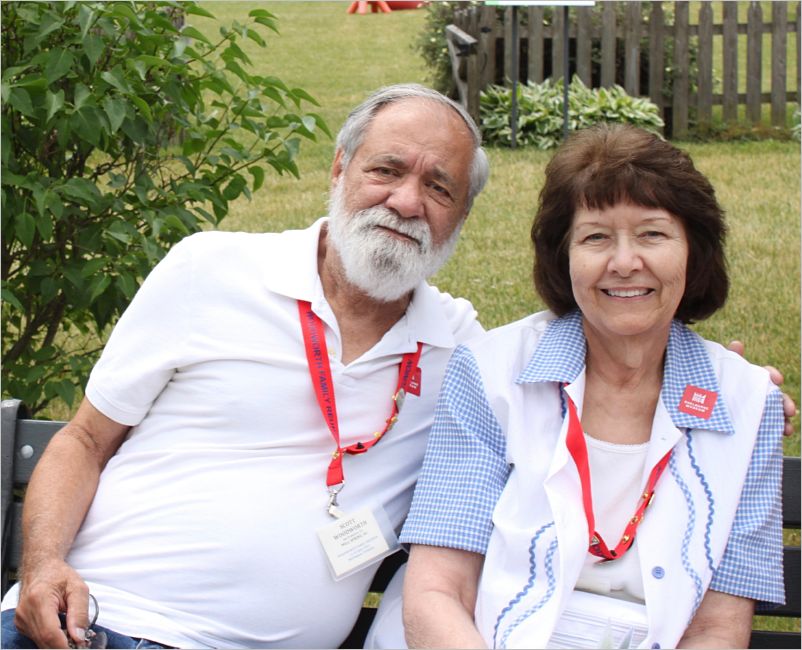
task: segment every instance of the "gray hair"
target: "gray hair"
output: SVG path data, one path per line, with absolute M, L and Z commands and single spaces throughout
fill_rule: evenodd
M 406 99 L 424 99 L 437 102 L 454 110 L 461 118 L 470 131 L 474 144 L 474 154 L 470 169 L 467 207 L 469 211 L 474 200 L 486 184 L 489 174 L 489 163 L 485 152 L 481 145 L 481 134 L 475 122 L 466 110 L 458 103 L 436 91 L 418 84 L 398 84 L 384 87 L 375 92 L 351 112 L 337 135 L 336 149 L 342 150 L 342 166 L 344 170 L 362 143 L 364 135 L 381 107 Z

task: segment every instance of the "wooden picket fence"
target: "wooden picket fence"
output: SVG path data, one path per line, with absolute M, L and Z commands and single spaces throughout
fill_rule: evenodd
M 694 3 L 698 10 L 697 20 L 690 21 L 690 2 L 598 2 L 592 7 L 572 7 L 567 10 L 571 50 L 569 76 L 577 75 L 588 87 L 622 85 L 630 95 L 649 97 L 662 111 L 673 137 L 683 137 L 689 132 L 689 117 L 694 110 L 697 125 L 710 124 L 714 106 L 722 105 L 721 116 L 726 123 L 738 120 L 738 106 L 745 106 L 745 118 L 754 124 L 763 123 L 763 104 L 770 104 L 770 123 L 774 126 L 786 126 L 788 102 L 800 102 L 800 65 L 796 66 L 795 79 L 788 80 L 789 39 L 796 39 L 796 57 L 800 56 L 800 2 L 775 1 L 765 13 L 761 2 L 749 2 L 747 22 L 738 21 L 738 2 L 721 1 L 721 22 L 714 22 L 713 2 Z M 461 99 L 473 116 L 479 117 L 479 92 L 491 83 L 508 83 L 517 76 L 520 81 L 540 82 L 549 77 L 556 79 L 563 78 L 564 8 L 547 9 L 541 6 L 509 7 L 500 12 L 495 6 L 481 5 L 458 8 L 446 32 L 454 79 Z M 763 80 L 764 35 L 770 36 L 771 78 Z M 720 51 L 721 63 L 720 93 L 714 82 L 714 51 Z M 673 39 L 673 60 L 665 61 L 665 39 Z M 745 79 L 739 79 L 739 57 L 746 56 Z M 696 39 L 695 62 L 690 59 L 690 39 Z M 666 12 L 673 12 L 673 24 L 666 20 Z M 513 58 L 514 47 L 520 55 Z M 666 75 L 667 64 L 672 73 Z

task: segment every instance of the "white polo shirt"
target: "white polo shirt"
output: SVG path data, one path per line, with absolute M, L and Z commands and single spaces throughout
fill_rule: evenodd
M 402 355 L 425 343 L 420 361 L 422 396 L 408 395 L 395 427 L 369 453 L 344 459 L 345 486 L 338 503 L 346 512 L 380 504 L 398 530 L 404 519 L 421 462 L 444 369 L 454 346 L 482 331 L 471 304 L 420 284 L 406 313 L 372 349 L 348 365 L 342 365 L 338 324 L 324 296 L 316 268 L 321 219 L 307 230 L 272 234 L 208 232 L 186 238 L 154 269 L 119 322 L 89 380 L 85 394 L 94 406 L 114 420 L 134 427 L 102 474 L 95 498 L 68 558 L 100 602 L 99 624 L 128 635 L 184 647 L 338 647 L 354 623 L 374 571 L 368 568 L 337 583 L 332 579 L 315 531 L 333 520 L 327 513 L 326 469 L 335 445 L 321 414 L 309 375 L 296 300 L 309 301 L 325 325 L 343 446 L 369 438 L 389 417 Z M 3 605 L 14 606 L 16 589 Z

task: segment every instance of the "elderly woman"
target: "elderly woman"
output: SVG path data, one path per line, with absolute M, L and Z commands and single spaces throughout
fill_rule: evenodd
M 412 544 L 404 590 L 405 634 L 410 647 L 747 647 L 755 602 L 783 603 L 780 487 L 783 422 L 782 398 L 765 370 L 695 334 L 685 325 L 711 315 L 725 303 L 728 285 L 723 247 L 725 224 L 712 187 L 686 154 L 654 135 L 630 126 L 602 126 L 574 134 L 549 163 L 533 228 L 535 285 L 550 310 L 494 330 L 455 352 L 446 375 L 423 468 L 401 540 Z

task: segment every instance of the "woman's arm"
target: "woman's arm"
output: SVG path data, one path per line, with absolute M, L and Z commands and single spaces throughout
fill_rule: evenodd
M 484 560 L 484 555 L 456 549 L 422 545 L 412 545 L 403 591 L 403 616 L 407 643 L 410 648 L 487 648 L 486 644 L 475 626 L 474 615 L 478 583 Z
M 752 618 L 754 611 L 754 600 L 708 589 L 691 623 L 678 644 L 677 648 L 747 648 L 750 640 Z

